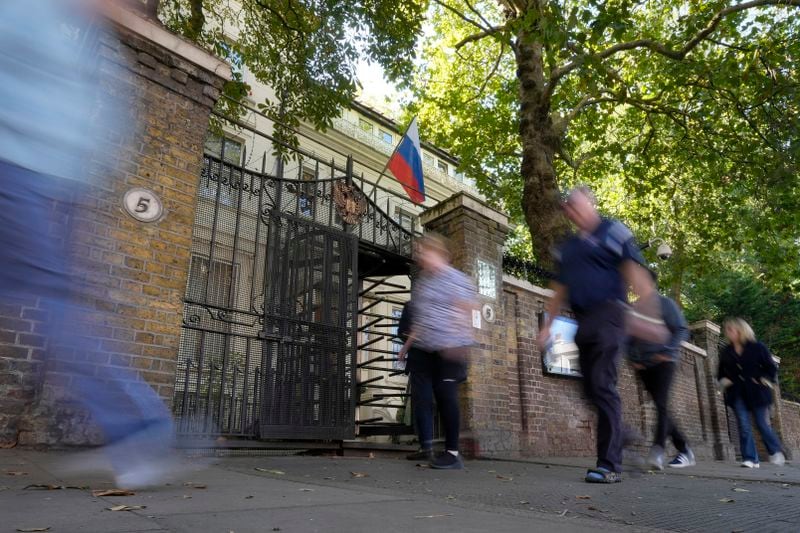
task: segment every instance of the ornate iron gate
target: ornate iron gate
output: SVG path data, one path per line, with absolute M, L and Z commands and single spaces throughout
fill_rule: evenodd
M 341 169 L 304 153 L 294 162 L 293 177 L 280 161 L 274 174 L 265 172 L 266 155 L 260 173 L 226 162 L 224 152 L 221 158 L 206 156 L 201 176 L 192 243 L 192 259 L 184 304 L 184 328 L 180 343 L 173 405 L 181 434 L 272 439 L 343 439 L 355 436 L 357 326 L 359 277 L 382 272 L 394 263 L 410 256 L 411 235 L 361 193 L 352 176 L 352 163 Z

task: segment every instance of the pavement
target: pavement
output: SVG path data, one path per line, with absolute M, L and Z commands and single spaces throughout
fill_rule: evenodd
M 0 533 L 20 531 L 46 531 L 58 533 L 210 532 L 214 533 L 311 532 L 505 532 L 528 531 L 587 533 L 601 531 L 799 532 L 800 524 L 800 467 L 789 464 L 781 468 L 765 464 L 757 471 L 717 462 L 700 463 L 696 468 L 660 473 L 630 473 L 620 485 L 590 485 L 581 481 L 590 459 L 547 459 L 527 461 L 468 461 L 464 471 L 437 471 L 398 458 L 274 455 L 250 452 L 240 456 L 215 457 L 213 453 L 195 454 L 182 459 L 182 473 L 168 484 L 118 497 L 93 495 L 91 491 L 115 488 L 108 472 L 76 472 L 76 464 L 97 466 L 86 454 L 0 449 Z

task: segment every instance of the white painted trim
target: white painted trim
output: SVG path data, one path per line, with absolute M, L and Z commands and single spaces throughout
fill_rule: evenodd
M 699 347 L 693 344 L 683 341 L 681 346 L 688 351 L 693 352 L 703 357 L 708 357 L 708 354 L 706 350 Z
M 504 274 L 502 279 L 503 283 L 535 294 L 544 298 L 552 298 L 554 291 L 534 285 L 527 281 L 519 279 L 509 275 Z
M 508 216 L 486 205 L 483 201 L 467 192 L 462 191 L 455 194 L 449 198 L 430 208 L 420 215 L 420 219 L 423 225 L 425 225 L 444 216 L 458 207 L 462 206 L 475 212 L 499 224 L 507 230 L 510 228 L 509 223 Z
M 224 61 L 191 42 L 184 39 L 169 31 L 162 26 L 114 3 L 108 3 L 104 9 L 104 13 L 109 20 L 122 27 L 170 51 L 193 64 L 219 76 L 227 80 L 231 80 L 231 67 Z

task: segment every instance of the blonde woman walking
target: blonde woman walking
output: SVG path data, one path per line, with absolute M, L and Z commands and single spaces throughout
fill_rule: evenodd
M 737 418 L 742 458 L 742 467 L 751 468 L 760 468 L 759 459 L 750 422 L 751 413 L 769 454 L 769 462 L 780 466 L 786 462 L 780 442 L 769 421 L 769 410 L 773 400 L 773 389 L 777 379 L 777 367 L 767 347 L 756 339 L 751 326 L 741 318 L 733 318 L 725 321 L 724 332 L 729 341 L 728 346 L 721 352 L 717 379 L 721 388 L 724 392 L 726 404 L 732 408 Z

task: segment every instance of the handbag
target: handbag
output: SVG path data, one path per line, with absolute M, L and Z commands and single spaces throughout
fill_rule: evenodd
M 625 330 L 627 335 L 647 343 L 663 345 L 667 343 L 670 337 L 670 332 L 662 317 L 660 296 L 654 291 L 648 298 L 640 298 L 632 305 L 625 304 L 626 308 L 625 317 Z

